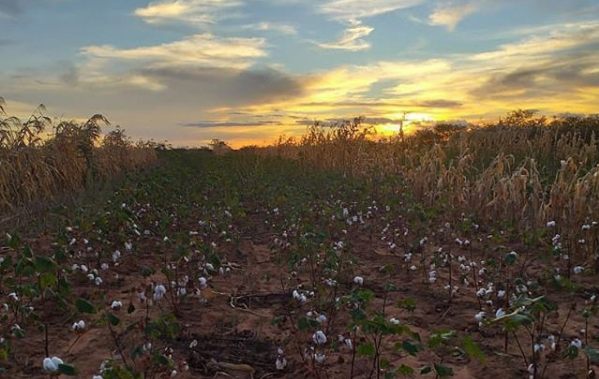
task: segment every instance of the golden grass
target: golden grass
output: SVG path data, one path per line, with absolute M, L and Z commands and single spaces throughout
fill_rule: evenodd
M 533 113 L 517 110 L 493 125 L 466 128 L 446 125 L 420 131 L 404 139 L 399 136 L 375 142 L 368 138 L 369 131 L 361 127 L 359 118 L 328 129 L 314 125 L 302 139 L 281 139 L 271 147 L 246 149 L 262 155 L 271 155 L 300 160 L 310 165 L 328 169 L 340 170 L 349 175 L 359 175 L 368 180 L 378 175 L 397 175 L 405 179 L 407 185 L 418 201 L 452 216 L 467 215 L 480 222 L 503 220 L 524 230 L 543 228 L 548 221 L 555 221 L 564 229 L 569 228 L 568 236 L 574 240 L 581 236 L 581 224 L 599 219 L 599 135 L 599 117 L 557 117 L 551 120 L 535 117 Z
M 132 143 L 119 128 L 108 133 L 102 139 L 101 126 L 110 124 L 102 115 L 96 115 L 85 122 L 63 121 L 55 125 L 52 132 L 47 133 L 47 129 L 52 125 L 52 120 L 42 114 L 42 106 L 29 119 L 23 122 L 19 118 L 6 116 L 3 101 L 0 97 L 0 211 L 9 212 L 21 207 L 49 200 L 56 196 L 71 193 L 90 186 L 95 183 L 108 181 L 128 171 L 139 169 L 155 162 L 156 158 L 155 146 L 150 143 Z

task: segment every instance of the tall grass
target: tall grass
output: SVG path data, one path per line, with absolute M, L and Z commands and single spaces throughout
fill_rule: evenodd
M 63 121 L 53 125 L 52 120 L 43 114 L 44 109 L 42 105 L 25 122 L 16 117 L 11 117 L 6 114 L 4 101 L 0 97 L 0 212 L 9 213 L 23 207 L 46 202 L 57 196 L 71 193 L 115 178 L 125 172 L 146 167 L 156 161 L 155 144 L 143 142 L 133 143 L 118 127 L 102 136 L 102 126 L 109 126 L 108 120 L 101 115 L 95 115 L 85 122 Z
M 272 155 L 299 160 L 308 165 L 329 169 L 340 170 L 349 175 L 358 175 L 367 180 L 386 175 L 398 175 L 405 179 L 406 186 L 422 204 L 436 208 L 449 216 L 467 215 L 481 222 L 501 220 L 524 230 L 539 230 L 549 221 L 555 221 L 564 228 L 572 226 L 569 235 L 575 239 L 583 223 L 599 220 L 599 117 L 556 117 L 552 119 L 537 117 L 531 112 L 516 111 L 492 125 L 480 126 L 441 125 L 418 131 L 406 137 L 398 136 L 376 141 L 370 137 L 370 129 L 362 127 L 360 118 L 330 127 L 313 126 L 306 135 L 299 139 L 279 139 L 278 143 L 267 147 L 246 149 L 262 155 Z

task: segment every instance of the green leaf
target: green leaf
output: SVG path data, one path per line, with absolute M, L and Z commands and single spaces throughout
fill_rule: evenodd
M 220 258 L 219 257 L 216 253 L 214 253 L 209 257 L 208 262 L 211 263 L 215 268 L 219 268 L 220 267 L 222 263 Z
M 42 274 L 39 281 L 40 285 L 40 289 L 43 291 L 45 288 L 53 286 L 57 281 L 56 275 L 55 274 L 51 272 L 47 272 L 47 273 Z
M 415 357 L 418 352 L 420 350 L 418 345 L 414 343 L 410 340 L 404 340 L 402 344 L 402 349 L 406 351 L 409 354 Z
M 7 238 L 8 246 L 13 249 L 15 250 L 20 246 L 21 242 L 21 240 L 18 234 L 10 235 L 11 234 L 6 234 Z
M 277 315 L 279 316 L 275 316 L 271 321 L 271 325 L 281 325 L 285 322 L 286 318 L 284 315 Z
M 420 368 L 420 374 L 423 375 L 427 374 L 432 372 L 432 367 L 430 366 L 425 366 Z
M 396 369 L 396 373 L 407 376 L 410 376 L 414 374 L 415 372 L 416 371 L 412 368 L 403 364 L 398 368 Z
M 118 326 L 120 323 L 120 318 L 117 316 L 112 312 L 107 312 L 106 315 L 107 319 L 111 325 L 116 326 Z
M 358 356 L 362 356 L 373 357 L 375 354 L 375 347 L 373 343 L 369 343 L 365 344 L 359 344 L 356 349 L 356 352 Z
M 352 321 L 357 322 L 361 321 L 366 319 L 367 317 L 366 313 L 361 309 L 359 308 L 355 309 L 353 309 L 350 311 L 350 315 L 352 319 Z
M 507 265 L 512 265 L 516 262 L 517 258 L 517 255 L 511 252 L 506 255 L 504 260 Z
M 398 306 L 399 308 L 407 310 L 409 312 L 414 312 L 416 308 L 416 301 L 412 298 L 406 298 L 399 301 L 398 302 Z
M 599 362 L 599 351 L 587 345 L 588 346 L 585 346 L 583 350 L 585 354 L 593 364 L 598 364 Z
M 475 358 L 481 363 L 485 362 L 486 357 L 478 345 L 473 341 L 471 337 L 467 336 L 463 338 L 462 342 L 464 347 L 464 351 L 465 351 L 467 355 Z
M 74 376 L 77 374 L 77 370 L 73 366 L 65 364 L 59 364 L 58 369 L 60 373 L 69 376 Z
M 435 372 L 441 377 L 446 377 L 453 376 L 454 374 L 453 370 L 450 368 L 441 364 L 439 364 L 435 363 L 434 366 Z
M 305 317 L 303 317 L 298 320 L 298 327 L 300 331 L 303 331 L 311 328 L 315 328 L 319 326 L 321 325 L 314 319 L 309 319 Z
M 86 300 L 82 298 L 78 298 L 75 302 L 75 305 L 78 311 L 82 313 L 94 314 L 96 313 L 96 309 L 91 303 Z
M 152 361 L 157 364 L 163 366 L 170 367 L 173 365 L 173 361 L 164 355 L 160 354 L 154 354 L 152 357 Z
M 54 261 L 50 258 L 46 256 L 36 256 L 34 260 L 34 264 L 36 269 L 39 273 L 43 273 L 54 272 L 56 268 L 56 265 Z
M 448 345 L 455 336 L 456 335 L 455 331 L 451 330 L 443 330 L 433 334 L 432 335 L 428 342 L 429 347 L 434 348 L 439 346 L 440 345 Z
M 141 269 L 141 273 L 144 278 L 146 278 L 156 273 L 155 269 L 146 267 L 144 267 Z

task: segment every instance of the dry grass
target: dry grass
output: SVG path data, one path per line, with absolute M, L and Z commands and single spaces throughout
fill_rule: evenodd
M 101 127 L 109 125 L 108 120 L 98 114 L 81 124 L 73 121 L 63 121 L 54 126 L 52 132 L 47 131 L 53 124 L 51 119 L 43 115 L 43 105 L 27 120 L 23 121 L 16 117 L 9 117 L 5 111 L 3 101 L 0 97 L 0 212 L 7 213 L 32 204 L 45 202 L 57 196 L 75 192 L 96 183 L 109 181 L 127 171 L 139 169 L 153 163 L 156 159 L 155 146 L 150 143 L 132 143 L 119 127 L 102 137 Z
M 502 221 L 523 230 L 540 230 L 550 221 L 556 221 L 558 225 L 571 227 L 559 231 L 565 239 L 576 241 L 581 238 L 581 225 L 596 220 L 599 211 L 599 117 L 539 118 L 527 111 L 516 111 L 492 126 L 468 127 L 444 125 L 420 131 L 404 139 L 400 136 L 374 142 L 369 136 L 369 130 L 361 127 L 360 118 L 327 129 L 316 125 L 301 139 L 280 139 L 277 144 L 264 148 L 249 148 L 257 153 L 301 160 L 307 164 L 328 169 L 341 170 L 349 175 L 361 175 L 367 180 L 377 176 L 396 175 L 403 177 L 408 187 L 423 204 L 450 215 L 466 214 L 481 222 Z

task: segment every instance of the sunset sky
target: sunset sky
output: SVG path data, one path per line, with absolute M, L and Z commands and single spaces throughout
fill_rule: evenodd
M 546 114 L 571 113 L 599 113 L 599 0 L 164 0 L 0 0 L 0 97 L 5 97 L 8 113 L 23 116 L 32 112 L 38 103 L 45 103 L 48 115 L 60 118 L 84 118 L 100 112 L 135 138 L 166 140 L 176 145 L 200 145 L 213 138 L 224 139 L 235 146 L 272 141 L 277 135 L 300 135 L 313 120 L 331 120 L 362 115 L 388 129 L 406 111 L 412 121 L 488 121 L 516 108 L 536 109 Z

